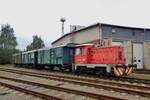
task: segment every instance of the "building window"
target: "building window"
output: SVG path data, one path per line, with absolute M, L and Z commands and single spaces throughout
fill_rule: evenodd
M 132 35 L 135 36 L 135 31 L 134 32 L 133 30 Z
M 113 27 L 112 30 L 112 34 L 116 33 L 116 31 Z

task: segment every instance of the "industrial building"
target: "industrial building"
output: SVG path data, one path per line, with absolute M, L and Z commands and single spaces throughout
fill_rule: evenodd
M 52 41 L 52 46 L 54 47 L 56 46 L 65 45 L 68 43 L 78 43 L 76 44 L 90 43 L 99 44 L 103 46 L 116 45 L 124 46 L 125 50 L 125 60 L 127 64 L 130 63 L 137 64 L 137 68 L 140 69 L 150 69 L 150 60 L 149 62 L 150 56 L 150 29 L 146 28 L 129 27 L 123 26 L 115 25 L 100 23 L 96 23 L 96 24 L 88 26 L 89 27 L 83 27 L 78 29 L 78 27 L 76 27 L 72 28 L 71 32 L 66 34 L 65 34 L 53 42 Z

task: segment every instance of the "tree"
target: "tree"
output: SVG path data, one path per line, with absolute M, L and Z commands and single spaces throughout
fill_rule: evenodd
M 17 45 L 16 37 L 15 37 L 14 33 L 14 29 L 8 24 L 4 25 L 1 25 L 0 36 L 0 64 L 5 64 L 13 62 L 12 61 L 12 54 L 19 52 L 20 51 L 15 49 Z
M 20 52 L 19 50 L 15 49 L 8 49 L 0 48 L 0 64 L 10 64 L 12 61 L 12 54 L 14 54 Z
M 8 24 L 4 25 L 1 26 L 1 30 L 0 34 L 1 32 L 0 37 L 0 48 L 3 48 L 6 49 L 4 48 L 9 49 L 14 49 L 17 45 L 16 37 L 14 35 L 14 30 L 15 29 L 11 28 L 12 27 Z
M 34 36 L 33 37 L 33 42 L 29 45 L 26 47 L 27 51 L 31 50 L 38 49 L 45 47 L 43 40 L 42 41 L 41 37 L 39 37 L 36 35 Z

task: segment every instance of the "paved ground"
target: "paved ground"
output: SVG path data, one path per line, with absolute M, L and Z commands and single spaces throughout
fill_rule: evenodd
M 129 76 L 130 77 L 140 79 L 150 80 L 150 74 L 144 74 L 134 73 Z

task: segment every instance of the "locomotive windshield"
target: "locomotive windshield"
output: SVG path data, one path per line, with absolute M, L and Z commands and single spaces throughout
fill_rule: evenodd
M 82 55 L 83 51 L 82 48 L 76 48 L 75 53 L 75 55 Z

